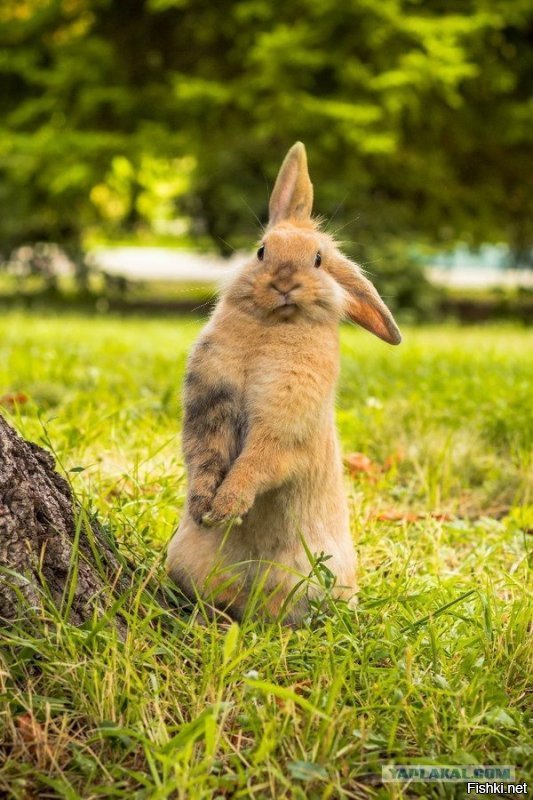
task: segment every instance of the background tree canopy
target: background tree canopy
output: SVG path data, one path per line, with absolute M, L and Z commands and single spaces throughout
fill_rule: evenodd
M 533 79 L 532 0 L 346 0 L 299 0 L 289 3 L 278 0 L 128 0 L 17 0 L 0 8 L 0 249 L 6 251 L 23 242 L 40 240 L 79 244 L 89 230 L 112 236 L 167 222 L 181 217 L 193 236 L 206 238 L 222 251 L 251 241 L 257 230 L 251 207 L 265 220 L 269 187 L 285 150 L 298 138 L 306 142 L 316 191 L 316 209 L 332 220 L 332 230 L 346 226 L 364 254 L 376 247 L 394 247 L 394 241 L 434 243 L 506 241 L 521 259 L 532 247 L 533 200 L 525 177 L 533 173 L 533 105 L 530 92 Z

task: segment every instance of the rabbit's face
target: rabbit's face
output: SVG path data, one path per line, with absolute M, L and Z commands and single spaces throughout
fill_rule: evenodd
M 280 322 L 305 318 L 317 321 L 337 320 L 343 315 L 345 303 L 345 292 L 327 271 L 327 265 L 334 249 L 331 239 L 311 226 L 306 227 L 286 222 L 282 222 L 266 232 L 254 259 L 245 266 L 232 288 L 231 294 L 241 307 L 258 316 Z
M 323 322 L 336 322 L 344 315 L 390 344 L 399 344 L 401 335 L 391 314 L 373 286 L 358 266 L 347 259 L 336 247 L 332 238 L 321 232 L 312 217 L 313 188 L 308 173 L 305 147 L 297 142 L 289 151 L 280 169 L 269 203 L 269 224 L 255 258 L 244 268 L 230 287 L 226 297 L 233 303 L 246 312 L 274 321 L 285 322 L 289 320 L 307 319 Z

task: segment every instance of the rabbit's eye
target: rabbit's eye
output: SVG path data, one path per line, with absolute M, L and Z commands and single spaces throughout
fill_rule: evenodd
M 265 250 L 265 246 L 263 245 L 261 245 L 258 250 L 257 252 L 257 256 L 258 260 L 263 261 L 264 257 Z
M 322 262 L 321 252 L 317 252 L 315 257 L 315 261 L 314 266 L 317 268 L 319 268 Z

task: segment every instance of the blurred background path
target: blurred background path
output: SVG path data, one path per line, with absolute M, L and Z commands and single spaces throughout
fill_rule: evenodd
M 110 274 L 124 277 L 130 280 L 210 283 L 224 281 L 250 257 L 247 253 L 237 253 L 229 259 L 224 259 L 214 254 L 201 254 L 194 251 L 155 247 L 118 247 L 114 248 L 97 248 L 91 252 L 91 257 L 97 265 Z M 434 283 L 450 287 L 478 289 L 500 287 L 510 288 L 519 286 L 533 288 L 533 269 L 504 269 L 492 251 L 492 259 L 487 255 L 474 256 L 459 252 L 453 258 L 447 257 L 448 265 L 428 266 L 428 275 Z

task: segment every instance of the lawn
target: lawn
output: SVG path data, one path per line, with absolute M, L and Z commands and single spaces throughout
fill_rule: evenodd
M 298 631 L 251 618 L 241 625 L 201 624 L 191 615 L 164 612 L 146 597 L 140 573 L 125 640 L 120 639 L 110 618 L 76 630 L 46 605 L 27 626 L 0 631 L 0 791 L 13 798 L 263 798 L 456 797 L 464 791 L 452 784 L 381 785 L 381 765 L 417 763 L 516 765 L 519 780 L 531 776 L 532 744 L 530 602 L 528 567 L 533 524 L 530 504 L 533 419 L 531 411 L 533 332 L 513 326 L 445 327 L 406 329 L 401 348 L 390 348 L 362 331 L 347 327 L 342 331 L 343 357 L 337 416 L 347 466 L 346 481 L 351 500 L 353 531 L 361 557 L 361 595 L 357 612 L 339 606 Z M 81 500 L 108 524 L 123 548 L 163 580 L 162 551 L 182 511 L 186 486 L 180 447 L 180 390 L 187 353 L 201 326 L 200 320 L 26 315 L 12 312 L 0 320 L 0 392 L 6 416 L 24 436 L 51 447 Z

